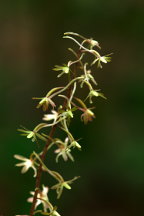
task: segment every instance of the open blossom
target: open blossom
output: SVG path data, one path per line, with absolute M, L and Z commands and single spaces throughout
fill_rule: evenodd
M 69 160 L 68 159 L 68 158 L 72 160 L 73 162 L 74 160 L 74 159 L 70 152 L 72 151 L 68 148 L 68 145 L 69 141 L 68 137 L 67 137 L 64 142 L 60 141 L 60 140 L 55 143 L 58 144 L 58 149 L 55 150 L 55 153 L 58 154 L 56 158 L 56 161 L 57 163 L 59 158 L 61 155 L 64 160 L 65 161 Z
M 41 204 L 43 205 L 44 212 L 47 212 L 47 209 L 51 208 L 50 207 L 48 204 L 49 202 L 47 194 L 49 189 L 43 185 L 43 187 L 42 191 L 40 191 L 38 192 L 36 204 L 35 209 Z M 33 197 L 31 197 L 26 200 L 31 203 L 33 202 Z M 34 192 L 33 191 L 29 193 L 32 194 L 30 195 L 34 196 Z
M 53 123 L 55 123 L 58 118 L 58 113 L 54 110 L 50 111 L 53 113 L 51 114 L 45 114 L 43 118 L 44 121 L 49 121 L 53 120 Z
M 34 165 L 34 160 L 30 159 L 28 159 L 20 155 L 14 155 L 15 158 L 19 160 L 20 160 L 24 161 L 15 165 L 19 167 L 22 166 L 23 166 L 22 171 L 21 169 L 21 173 L 24 173 L 28 171 L 30 167 L 31 168 L 34 170 L 34 176 L 35 178 L 37 174 L 37 170 Z

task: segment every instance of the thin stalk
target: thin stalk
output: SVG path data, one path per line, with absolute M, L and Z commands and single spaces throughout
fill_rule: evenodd
M 68 83 L 68 85 L 61 90 L 51 95 L 50 98 L 52 98 L 61 93 L 69 88 L 71 84 L 78 80 L 83 79 L 81 77 L 77 77 L 74 79 L 70 81 L 72 82 Z
M 37 200 L 37 196 L 39 191 L 41 181 L 42 173 L 42 164 L 39 165 L 41 166 L 39 166 L 36 178 L 36 182 L 35 187 L 36 188 L 35 191 L 32 204 L 30 211 L 30 216 L 33 216 L 34 214 L 34 212 Z M 44 161 L 47 151 L 48 146 L 50 145 L 51 139 L 48 138 L 46 145 L 44 147 L 43 152 L 41 156 L 41 160 Z M 56 125 L 54 126 L 53 126 L 49 134 L 49 137 L 52 138 L 55 132 L 57 125 Z
M 35 188 L 35 192 L 34 195 L 33 200 L 30 211 L 30 216 L 33 216 L 34 214 L 35 209 L 36 205 L 37 199 L 38 194 L 41 183 L 42 173 L 43 172 L 42 167 L 42 163 L 40 163 L 40 166 L 39 166 L 36 178 Z M 43 149 L 42 154 L 40 157 L 41 161 L 44 162 L 48 149 L 49 146 L 51 142 L 52 138 L 53 137 L 58 124 L 57 124 L 52 127 L 50 132 L 49 135 L 47 142 Z M 64 91 L 65 90 L 69 91 L 67 93 L 69 99 L 71 95 L 71 84 L 77 80 L 82 79 L 79 77 L 74 79 L 65 87 L 65 88 L 59 91 L 52 95 L 54 96 Z M 63 105 L 63 109 L 65 108 L 67 104 L 67 100 L 65 100 Z

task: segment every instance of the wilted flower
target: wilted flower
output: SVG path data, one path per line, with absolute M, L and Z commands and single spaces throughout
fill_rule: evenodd
M 62 65 L 64 66 L 58 66 L 57 64 L 53 70 L 57 71 L 61 71 L 61 73 L 57 76 L 60 77 L 64 74 L 68 74 L 70 70 L 69 66 L 65 64 Z
M 94 114 L 90 109 L 86 108 L 87 109 L 83 109 L 83 114 L 81 115 L 81 119 L 84 123 L 85 124 L 89 123 L 88 122 L 93 120 L 94 117 L 95 119 L 95 115 Z
M 49 189 L 43 185 L 43 187 L 42 191 L 39 190 L 37 197 L 36 206 L 35 207 L 36 209 L 38 205 L 42 204 L 43 206 L 44 212 L 47 212 L 47 208 L 48 210 L 50 208 L 49 203 L 48 197 L 47 194 Z M 26 200 L 29 202 L 33 202 L 33 197 L 31 197 Z M 30 194 L 34 196 L 34 192 L 32 192 L 34 191 L 30 192 Z
M 87 41 L 90 45 L 90 49 L 93 49 L 96 45 L 100 50 L 101 46 L 100 48 L 98 41 L 94 40 L 91 38 L 92 39 L 88 39 Z
M 23 169 L 22 167 L 21 173 L 24 173 L 28 171 L 30 167 L 31 168 L 34 170 L 34 176 L 35 178 L 37 174 L 37 170 L 34 165 L 34 160 L 32 158 L 28 159 L 20 155 L 14 155 L 14 156 L 16 159 L 24 161 L 24 162 L 19 163 L 14 166 L 19 166 L 17 167 L 23 166 Z
M 48 109 L 49 105 L 51 105 L 54 110 L 55 105 L 56 106 L 55 104 L 50 97 L 45 97 L 41 98 L 32 98 L 35 99 L 40 99 L 40 101 L 38 105 L 37 104 L 37 108 L 38 108 L 42 107 L 44 112 L 45 111 Z
M 68 136 L 63 143 L 62 141 L 58 139 L 56 142 L 57 146 L 58 144 L 58 149 L 55 150 L 55 153 L 58 154 L 56 158 L 56 161 L 57 163 L 59 158 L 61 155 L 64 160 L 65 161 L 69 160 L 68 159 L 68 158 L 72 160 L 73 162 L 74 160 L 74 159 L 70 152 L 71 152 L 70 148 L 68 148 L 68 145 L 69 141 Z
M 58 117 L 58 113 L 54 110 L 50 111 L 53 113 L 51 114 L 45 114 L 43 118 L 43 120 L 48 121 L 54 120 L 53 121 L 53 123 L 55 123 Z

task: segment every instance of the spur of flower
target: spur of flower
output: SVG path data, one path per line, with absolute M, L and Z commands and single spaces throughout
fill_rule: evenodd
M 75 177 L 72 179 L 67 181 L 63 181 L 51 187 L 51 189 L 55 189 L 57 194 L 57 198 L 58 200 L 61 196 L 64 188 L 68 189 L 69 191 L 71 188 L 70 184 L 71 184 L 80 177 Z
M 55 65 L 55 68 L 52 70 L 57 71 L 61 71 L 61 73 L 56 77 L 60 77 L 64 74 L 68 74 L 70 71 L 70 69 L 68 65 L 67 64 L 63 64 L 63 66 Z
M 64 142 L 59 139 L 56 140 L 55 143 L 58 147 L 59 148 L 55 150 L 56 155 L 57 153 L 56 162 L 58 162 L 59 157 L 62 156 L 62 159 L 63 157 L 64 161 L 67 161 L 69 159 L 73 161 L 74 161 L 74 159 L 71 153 L 71 150 L 68 146 L 69 142 L 69 138 L 67 137 Z
M 15 166 L 19 167 L 22 166 L 23 167 L 21 171 L 21 173 L 26 173 L 31 167 L 34 171 L 34 176 L 35 178 L 37 174 L 37 170 L 35 166 L 35 158 L 34 160 L 31 156 L 30 159 L 24 157 L 20 155 L 14 155 L 14 159 L 15 158 L 19 160 L 24 161 L 15 165 Z
M 49 198 L 48 200 L 48 195 L 47 195 L 49 190 L 47 186 L 46 188 L 43 184 L 42 189 L 43 190 L 39 190 L 37 197 L 37 199 L 35 209 L 41 204 L 43 205 L 44 212 L 47 212 L 47 209 L 51 208 L 50 207 Z M 29 193 L 33 196 L 29 198 L 26 200 L 31 203 L 33 202 L 33 200 L 34 192 L 32 191 Z

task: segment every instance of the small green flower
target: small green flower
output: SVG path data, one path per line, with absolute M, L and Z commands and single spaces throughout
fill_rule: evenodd
M 66 110 L 62 115 L 66 117 L 67 118 L 73 118 L 73 114 L 71 110 Z
M 92 63 L 91 65 L 93 65 L 97 62 L 98 62 L 97 66 L 98 68 L 102 68 L 102 66 L 101 62 L 107 64 L 105 63 L 111 62 L 111 57 L 108 56 L 112 54 L 109 54 L 109 55 L 97 57 Z
M 32 139 L 32 143 L 33 142 L 37 141 L 37 138 L 41 139 L 43 141 L 47 141 L 47 140 L 42 134 L 38 133 L 39 130 L 45 127 L 46 127 L 47 124 L 43 123 L 41 123 L 37 125 L 34 129 L 35 130 L 27 130 L 26 128 L 22 127 L 24 129 L 19 129 L 17 130 L 23 133 L 20 135 L 25 136 L 29 139 Z
M 61 110 L 60 113 L 59 118 L 62 124 L 63 124 L 63 121 L 68 123 L 69 124 L 71 120 L 72 117 L 73 119 L 73 110 L 71 109 L 67 109 L 65 110 Z
M 74 177 L 73 179 L 66 181 L 61 182 L 51 187 L 51 189 L 55 189 L 57 194 L 57 198 L 58 200 L 61 196 L 64 188 L 68 189 L 69 191 L 71 188 L 70 184 L 71 184 L 80 177 Z
M 89 98 L 89 102 L 92 103 L 93 103 L 92 100 L 93 97 L 101 97 L 105 99 L 106 99 L 106 98 L 103 93 L 100 93 L 99 90 L 91 90 L 89 94 L 86 99 Z
M 61 71 L 61 73 L 57 76 L 58 78 L 62 76 L 64 74 L 68 74 L 70 71 L 70 69 L 68 65 L 64 64 L 63 65 L 63 66 L 56 65 L 54 69 L 52 70 L 57 71 Z

